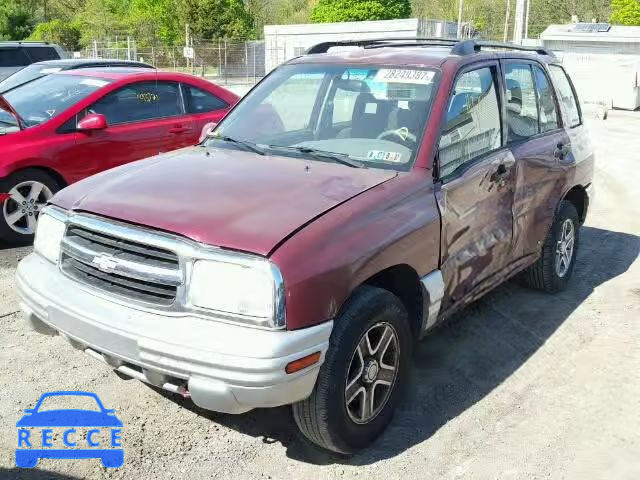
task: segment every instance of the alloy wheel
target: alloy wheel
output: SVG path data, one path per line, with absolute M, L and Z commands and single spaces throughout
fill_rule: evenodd
M 9 191 L 9 198 L 3 203 L 3 210 L 4 220 L 11 229 L 18 233 L 25 235 L 31 235 L 35 233 L 38 215 L 47 202 L 53 195 L 52 191 L 43 183 L 36 181 L 26 181 L 18 184 Z
M 573 256 L 575 241 L 575 229 L 573 221 L 570 219 L 566 219 L 562 224 L 560 238 L 557 243 L 556 249 L 555 266 L 556 273 L 561 279 L 566 275 L 570 268 Z
M 399 365 L 400 351 L 400 345 L 397 333 L 393 326 L 385 322 L 381 322 L 370 327 L 360 339 L 351 360 L 347 374 L 345 390 L 345 405 L 349 416 L 354 423 L 361 424 L 368 423 L 376 417 L 387 403 L 394 386 Z

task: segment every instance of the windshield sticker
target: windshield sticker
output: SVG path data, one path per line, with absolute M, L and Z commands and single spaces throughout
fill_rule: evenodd
M 370 70 L 354 69 L 347 69 L 343 74 L 341 78 L 344 80 L 363 80 L 367 79 Z
M 377 150 L 370 150 L 367 154 L 367 158 L 368 160 L 389 162 L 394 163 L 402 163 L 402 154 L 398 152 L 392 152 Z
M 90 78 L 86 78 L 78 82 L 82 85 L 98 87 L 103 87 L 108 84 L 108 82 L 103 80 L 96 79 Z
M 49 109 L 51 110 L 46 110 L 46 113 L 51 117 L 53 117 L 56 112 L 56 110 L 54 109 Z
M 374 80 L 378 82 L 394 83 L 427 84 L 431 84 L 434 78 L 435 72 L 426 70 L 404 69 L 379 69 Z

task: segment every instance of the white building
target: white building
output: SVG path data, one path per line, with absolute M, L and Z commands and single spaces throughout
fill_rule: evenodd
M 408 19 L 373 21 L 330 23 L 300 24 L 288 25 L 264 25 L 265 55 L 265 68 L 268 72 L 284 61 L 304 53 L 306 49 L 321 42 L 359 39 L 428 37 L 449 38 L 455 38 L 457 31 L 457 23 L 443 21 L 412 18 Z
M 542 33 L 540 38 L 543 46 L 555 52 L 572 76 L 581 100 L 586 103 L 600 103 L 611 107 L 634 110 L 640 107 L 640 27 L 628 26 L 613 26 L 606 24 L 577 24 L 551 25 Z

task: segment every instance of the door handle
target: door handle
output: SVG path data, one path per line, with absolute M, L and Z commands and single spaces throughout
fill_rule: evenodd
M 181 126 L 174 126 L 169 128 L 169 132 L 175 134 L 183 133 L 189 130 L 187 127 Z

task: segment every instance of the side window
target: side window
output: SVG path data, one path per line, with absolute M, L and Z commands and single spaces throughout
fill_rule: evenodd
M 508 142 L 515 142 L 535 135 L 539 133 L 538 126 L 538 109 L 536 97 L 535 85 L 531 66 L 527 64 L 507 63 L 505 70 L 506 100 L 506 105 L 508 133 Z
M 453 174 L 459 167 L 481 155 L 501 147 L 502 140 L 500 111 L 496 86 L 492 68 L 484 68 L 465 73 L 458 78 L 448 107 L 446 123 L 439 144 L 439 165 L 441 178 L 445 178 Z
M 557 129 L 559 125 L 554 94 L 546 74 L 540 67 L 534 66 L 536 86 L 539 107 L 540 129 L 541 133 Z
M 30 57 L 34 63 L 37 62 L 51 60 L 56 60 L 60 58 L 58 52 L 52 47 L 26 47 L 27 52 Z
M 28 65 L 32 63 L 22 48 L 0 48 L 0 67 L 20 67 Z
M 194 114 L 209 112 L 226 108 L 228 107 L 228 103 L 221 99 L 209 93 L 192 86 L 186 84 L 182 84 L 184 89 L 186 99 L 187 111 Z
M 333 107 L 332 124 L 334 125 L 342 123 L 351 123 L 355 106 L 355 105 L 359 92 L 347 90 L 338 88 L 336 91 L 333 102 Z
M 109 125 L 115 125 L 169 117 L 182 114 L 182 107 L 177 83 L 171 82 L 141 82 L 129 85 L 107 95 L 90 107 L 89 112 L 102 114 L 106 116 Z
M 553 80 L 560 96 L 560 100 L 564 106 L 566 110 L 568 118 L 568 127 L 574 127 L 580 125 L 582 122 L 579 105 L 573 88 L 568 76 L 562 67 L 555 65 L 550 65 L 549 68 Z

